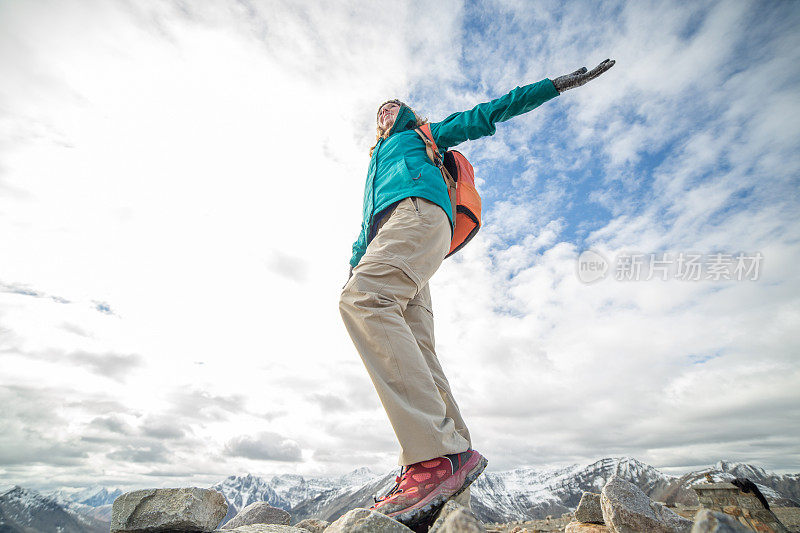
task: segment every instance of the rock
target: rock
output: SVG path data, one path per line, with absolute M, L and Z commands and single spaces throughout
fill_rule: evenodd
M 564 529 L 564 533 L 608 533 L 612 531 L 606 525 L 576 521 L 571 521 Z
M 274 507 L 263 501 L 259 501 L 248 505 L 236 514 L 235 517 L 225 524 L 222 529 L 232 529 L 243 525 L 260 524 L 270 524 L 289 525 L 291 520 L 290 514 L 284 510 Z
M 706 509 L 702 509 L 696 514 L 694 525 L 690 533 L 751 533 L 751 530 L 740 523 L 734 518 L 724 513 L 716 512 Z
M 462 507 L 462 508 L 448 514 L 446 518 L 440 527 L 434 531 L 438 533 L 485 533 L 486 529 L 482 525 L 469 511 Z
M 435 521 L 427 533 L 484 533 L 487 529 L 477 518 L 472 511 L 463 506 L 454 499 L 447 501 L 439 512 Z
M 227 513 L 227 504 L 223 495 L 217 491 L 193 487 L 191 488 L 165 489 L 148 489 L 129 492 L 121 495 L 113 502 L 110 532 L 143 533 L 153 533 L 167 531 L 180 532 L 184 531 L 199 532 L 213 532 Z
M 332 523 L 325 529 L 325 533 L 410 533 L 412 530 L 399 522 L 383 514 L 373 510 L 362 508 L 357 508 L 349 511 Z
M 582 496 L 579 504 L 574 514 L 575 521 L 579 522 L 604 524 L 602 511 L 600 503 L 600 494 L 588 492 L 584 492 Z
M 330 523 L 324 520 L 314 519 L 304 519 L 297 523 L 294 527 L 299 528 L 305 529 L 313 533 L 322 533 L 329 524 Z
M 601 491 L 601 505 L 604 523 L 618 533 L 646 532 L 651 533 L 689 533 L 693 525 L 692 521 L 681 517 L 658 502 L 651 501 L 649 497 L 635 485 L 614 474 L 609 480 Z
M 451 499 L 461 505 L 465 508 L 471 510 L 471 502 L 470 487 L 467 487 L 462 493 Z
M 716 483 L 701 483 L 692 485 L 692 489 L 696 492 L 701 506 L 706 509 L 731 515 L 737 518 L 739 522 L 752 530 L 779 533 L 787 532 L 786 528 L 772 511 L 766 508 L 762 501 L 752 492 L 745 493 L 736 484 L 725 482 Z
M 230 529 L 221 529 L 215 530 L 215 533 L 298 533 L 307 533 L 307 530 L 288 525 L 272 524 L 252 524 L 250 525 L 245 525 Z

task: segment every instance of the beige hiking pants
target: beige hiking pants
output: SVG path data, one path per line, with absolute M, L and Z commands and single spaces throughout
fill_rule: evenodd
M 378 230 L 341 294 L 339 305 L 343 321 L 364 363 L 389 418 L 402 450 L 397 464 L 403 466 L 452 453 L 459 453 L 471 448 L 471 439 L 435 351 L 431 298 L 428 282 L 449 250 L 451 235 L 450 224 L 444 211 L 437 205 L 423 198 L 411 197 L 403 200 L 379 223 Z

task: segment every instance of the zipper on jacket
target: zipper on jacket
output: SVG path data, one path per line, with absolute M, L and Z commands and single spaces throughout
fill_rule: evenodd
M 368 215 L 367 226 L 367 231 L 369 232 L 373 224 L 374 213 L 375 209 L 375 179 L 377 176 L 379 160 L 379 152 L 385 139 L 379 139 L 374 152 L 374 166 L 370 193 L 371 195 L 371 208 Z

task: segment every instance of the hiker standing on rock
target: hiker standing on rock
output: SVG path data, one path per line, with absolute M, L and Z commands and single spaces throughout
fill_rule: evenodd
M 431 297 L 428 283 L 450 249 L 454 226 L 451 202 L 443 175 L 426 154 L 426 144 L 414 129 L 426 123 L 400 100 L 390 100 L 379 107 L 377 118 L 377 141 L 371 150 L 363 204 L 362 231 L 353 246 L 350 276 L 341 293 L 339 306 L 343 321 L 364 363 L 402 448 L 398 462 L 402 469 L 394 487 L 371 507 L 411 527 L 424 521 L 452 497 L 464 491 L 484 469 L 488 461 L 472 447 L 470 436 L 435 351 Z M 428 124 L 434 141 L 441 152 L 463 142 L 494 134 L 496 124 L 532 110 L 564 91 L 585 84 L 615 65 L 608 58 L 588 73 L 585 67 L 567 75 L 518 87 L 502 97 L 478 105 L 469 111 L 454 113 L 440 122 Z

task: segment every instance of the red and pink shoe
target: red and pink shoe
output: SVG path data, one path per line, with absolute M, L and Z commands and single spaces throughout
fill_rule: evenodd
M 401 469 L 401 475 L 396 477 L 396 484 L 382 499 L 374 498 L 375 504 L 369 508 L 380 512 L 410 527 L 429 518 L 441 508 L 445 502 L 461 493 L 482 473 L 488 462 L 479 452 L 471 449 L 461 453 L 443 456 L 409 465 Z

